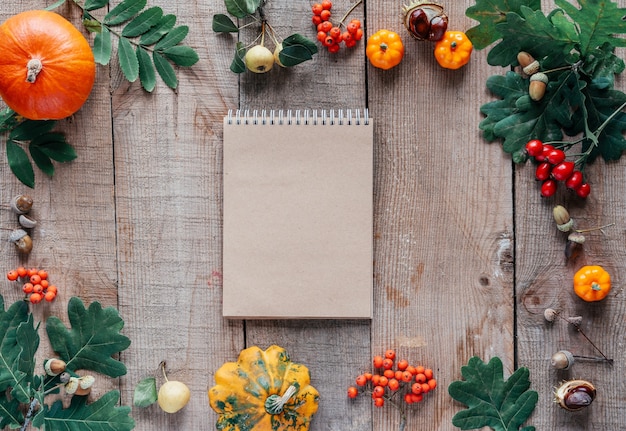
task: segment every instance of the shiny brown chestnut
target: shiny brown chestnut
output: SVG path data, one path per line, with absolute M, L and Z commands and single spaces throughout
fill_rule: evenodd
M 596 390 L 592 383 L 585 380 L 572 380 L 563 382 L 556 390 L 555 395 L 555 400 L 559 405 L 561 407 L 568 411 L 579 411 L 589 406 L 594 400 L 596 396 Z
M 443 6 L 436 3 L 421 0 L 412 2 L 410 5 L 403 6 L 404 25 L 412 36 L 419 40 L 424 40 L 437 41 L 443 38 L 444 34 L 447 29 L 448 23 L 448 18 L 444 13 Z

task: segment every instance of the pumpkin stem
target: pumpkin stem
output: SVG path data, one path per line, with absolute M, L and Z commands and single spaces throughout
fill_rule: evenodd
M 596 282 L 592 282 L 591 287 L 591 289 L 595 291 L 599 291 L 601 290 L 601 286 Z
M 297 389 L 294 385 L 290 385 L 282 396 L 277 395 L 275 394 L 268 397 L 265 402 L 265 409 L 268 414 L 278 414 L 282 413 L 284 405 L 286 404 L 297 391 Z
M 26 81 L 30 83 L 34 83 L 36 80 L 37 76 L 42 69 L 42 64 L 41 60 L 37 59 L 32 59 L 28 61 L 27 66 L 27 74 Z

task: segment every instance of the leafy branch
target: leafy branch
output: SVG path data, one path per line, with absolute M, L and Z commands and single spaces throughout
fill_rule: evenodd
M 241 29 L 257 24 L 261 27 L 260 33 L 250 45 L 256 45 L 260 39 L 260 46 L 265 48 L 265 34 L 269 37 L 274 45 L 274 59 L 268 58 L 269 64 L 263 71 L 270 70 L 273 62 L 285 67 L 291 67 L 306 61 L 311 60 L 318 51 L 317 45 L 312 41 L 302 35 L 295 33 L 281 40 L 266 18 L 264 10 L 265 0 L 224 0 L 227 12 L 234 17 L 244 22 L 239 28 L 227 14 L 217 14 L 213 15 L 212 28 L 215 33 L 239 33 Z M 236 44 L 234 57 L 231 63 L 230 70 L 235 73 L 242 73 L 246 71 L 246 54 L 250 51 L 247 46 L 239 40 Z
M 148 0 L 124 0 L 108 12 L 102 20 L 95 17 L 91 12 L 107 7 L 110 0 L 71 0 L 83 10 L 83 25 L 91 32 L 96 33 L 93 43 L 94 60 L 99 64 L 106 65 L 110 63 L 113 49 L 113 35 L 118 39 L 117 58 L 124 76 L 130 83 L 139 79 L 143 88 L 151 93 L 156 85 L 157 72 L 166 85 L 173 89 L 177 88 L 178 82 L 174 66 L 190 67 L 199 61 L 198 53 L 192 48 L 181 44 L 188 34 L 190 28 L 185 25 L 176 26 L 176 16 L 172 14 L 165 14 L 162 8 L 155 6 L 146 8 Z M 48 9 L 53 9 L 63 4 L 66 0 L 59 0 Z
M 503 366 L 501 360 L 497 357 L 493 357 L 486 365 L 479 357 L 472 357 L 467 364 L 461 368 L 461 374 L 465 380 L 452 382 L 448 388 L 449 395 L 469 408 L 456 413 L 452 420 L 453 425 L 463 430 L 478 429 L 487 426 L 496 431 L 535 431 L 535 426 L 526 426 L 520 429 L 522 425 L 532 413 L 538 401 L 538 395 L 536 391 L 530 390 L 529 370 L 523 367 L 516 370 L 506 381 L 503 377 Z
M 87 396 L 73 395 L 69 408 L 63 408 L 62 401 L 58 399 L 50 405 L 46 404 L 47 395 L 58 393 L 63 384 L 61 376 L 52 376 L 47 373 L 37 374 L 35 368 L 35 358 L 40 342 L 38 331 L 40 324 L 36 325 L 26 301 L 17 301 L 5 311 L 4 300 L 0 295 L 0 427 L 19 428 L 24 431 L 29 425 L 51 431 L 75 429 L 78 423 L 85 428 L 106 431 L 128 431 L 134 428 L 134 420 L 129 416 L 130 407 L 117 405 L 120 398 L 119 390 L 112 390 L 90 404 Z M 114 307 L 103 308 L 95 301 L 87 309 L 79 298 L 72 297 L 68 305 L 68 313 L 71 329 L 66 328 L 58 317 L 50 316 L 46 323 L 46 330 L 52 348 L 67 365 L 66 371 L 73 375 L 79 370 L 87 370 L 111 377 L 118 377 L 127 373 L 125 366 L 111 356 L 126 349 L 130 344 L 130 340 L 119 332 L 125 324 Z
M 615 54 L 615 48 L 626 46 L 626 22 L 622 19 L 626 14 L 626 9 L 611 1 L 576 0 L 577 6 L 566 0 L 555 0 L 557 7 L 546 15 L 542 12 L 540 0 L 477 0 L 476 4 L 466 10 L 466 15 L 481 23 L 466 32 L 478 50 L 490 47 L 487 60 L 490 65 L 511 68 L 519 67 L 518 52 L 527 52 L 539 62 L 541 72 L 546 74 L 548 81 L 544 97 L 536 101 L 531 99 L 529 93 L 529 77 L 522 73 L 508 72 L 503 76 L 497 75 L 487 79 L 487 88 L 500 99 L 483 104 L 481 111 L 485 116 L 479 126 L 488 141 L 502 139 L 504 152 L 511 153 L 515 162 L 525 162 L 528 156 L 523 149 L 530 138 L 552 143 L 565 151 L 580 143 L 581 149 L 574 162 L 580 169 L 599 156 L 608 161 L 619 159 L 626 148 L 626 140 L 623 135 L 626 128 L 626 113 L 622 112 L 626 99 L 626 94 L 614 88 L 615 76 L 625 70 L 625 62 Z M 576 140 L 564 140 L 564 136 L 578 136 L 582 136 Z
M 53 162 L 68 162 L 76 159 L 76 153 L 73 147 L 66 142 L 65 136 L 61 133 L 52 131 L 56 124 L 54 120 L 39 121 L 26 119 L 18 115 L 9 108 L 5 108 L 0 111 L 0 133 L 8 134 L 6 142 L 6 154 L 9 166 L 14 175 L 24 184 L 33 189 L 35 182 L 35 176 L 30 157 L 40 170 L 49 176 L 53 176 L 55 168 Z

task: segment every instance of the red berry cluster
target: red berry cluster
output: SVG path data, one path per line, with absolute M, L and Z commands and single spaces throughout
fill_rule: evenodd
M 367 373 L 359 375 L 356 379 L 356 385 L 348 388 L 348 398 L 355 398 L 361 393 L 370 392 L 375 406 L 381 407 L 385 404 L 385 400 L 390 400 L 393 395 L 404 389 L 404 394 L 403 398 L 406 404 L 411 404 L 421 402 L 425 394 L 436 388 L 437 382 L 433 376 L 433 370 L 420 365 L 416 366 L 410 365 L 408 361 L 404 359 L 395 362 L 396 354 L 394 350 L 387 350 L 383 356 L 376 356 L 372 359 L 375 374 Z
M 357 42 L 363 38 L 363 32 L 360 20 L 356 19 L 351 20 L 345 27 L 347 29 L 343 32 L 341 28 L 343 21 L 338 25 L 334 25 L 330 20 L 331 15 L 332 1 L 325 0 L 320 3 L 317 3 L 312 6 L 313 15 L 312 20 L 318 31 L 317 38 L 331 53 L 335 53 L 339 51 L 342 41 L 348 49 L 355 46 Z
M 49 283 L 47 271 L 35 268 L 27 269 L 23 267 L 16 268 L 18 269 L 8 271 L 7 278 L 10 281 L 17 281 L 22 283 L 22 289 L 26 297 L 24 298 L 34 304 L 41 302 L 43 300 L 50 302 L 56 298 L 57 294 L 57 287 L 54 285 Z
M 584 181 L 583 175 L 581 171 L 576 169 L 576 163 L 574 162 L 565 160 L 566 156 L 564 151 L 549 144 L 545 144 L 536 138 L 528 142 L 525 147 L 526 153 L 538 162 L 535 173 L 536 180 L 542 181 L 541 190 L 542 197 L 551 197 L 556 193 L 557 187 L 557 182 L 564 182 L 567 188 L 574 191 L 580 198 L 585 198 L 591 193 L 590 185 Z

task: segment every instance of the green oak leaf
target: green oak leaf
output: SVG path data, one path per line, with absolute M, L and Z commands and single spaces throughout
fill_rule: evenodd
M 542 59 L 547 56 L 553 56 L 561 59 L 573 51 L 578 41 L 575 26 L 567 20 L 549 19 L 540 11 L 535 11 L 527 7 L 521 6 L 521 16 L 516 13 L 508 13 L 505 21 L 500 23 L 496 26 L 502 37 L 502 41 L 491 49 L 488 55 L 487 60 L 490 65 L 508 66 L 517 64 L 517 54 L 521 51 L 529 51 L 537 59 Z M 542 63 L 543 68 L 548 66 Z
M 61 400 L 57 400 L 51 407 L 44 405 L 44 423 L 46 431 L 87 430 L 110 431 L 131 431 L 136 424 L 130 415 L 130 406 L 117 406 L 120 396 L 119 391 L 114 390 L 105 394 L 97 400 L 90 404 L 87 403 L 87 397 L 73 396 L 69 407 L 64 409 Z
M 22 147 L 11 140 L 6 140 L 6 154 L 9 167 L 18 180 L 30 188 L 34 188 L 35 184 L 35 176 L 33 168 L 26 152 Z
M 617 4 L 611 1 L 605 0 L 576 0 L 580 7 L 576 7 L 566 0 L 556 0 L 555 4 L 566 12 L 578 25 L 580 33 L 580 51 L 584 57 L 592 50 L 608 42 L 617 47 L 622 47 L 626 46 L 626 39 L 617 36 L 626 33 L 626 22 L 623 18 L 626 14 L 626 8 L 619 8 Z
M 455 414 L 452 420 L 453 425 L 463 430 L 478 429 L 487 426 L 496 431 L 517 431 L 533 412 L 538 400 L 538 392 L 530 390 L 529 369 L 522 367 L 515 371 L 506 381 L 503 377 L 503 368 L 501 360 L 495 356 L 486 365 L 479 357 L 472 357 L 466 365 L 462 367 L 461 372 L 464 380 L 452 382 L 447 389 L 450 396 L 469 408 Z M 535 427 L 527 426 L 521 430 L 534 431 Z
M 477 50 L 483 49 L 502 37 L 496 27 L 497 24 L 506 20 L 507 13 L 512 12 L 519 13 L 521 6 L 526 6 L 534 10 L 541 10 L 541 0 L 477 0 L 476 5 L 470 7 L 466 9 L 466 16 L 473 19 L 477 20 L 480 24 L 467 30 L 466 34 Z
M 5 312 L 3 299 L 0 295 L 0 391 L 3 392 L 10 388 L 12 397 L 23 403 L 30 401 L 30 392 L 28 385 L 32 381 L 33 367 L 32 356 L 29 360 L 26 356 L 31 352 L 36 349 L 39 343 L 39 339 L 34 328 L 32 314 L 28 314 L 28 305 L 23 301 L 19 301 L 13 304 Z M 19 337 L 23 335 L 27 336 L 24 340 Z
M 81 369 L 90 370 L 112 377 L 118 377 L 126 374 L 126 368 L 123 363 L 113 358 L 112 356 L 126 349 L 130 344 L 130 340 L 119 332 L 124 327 L 124 322 L 115 308 L 111 307 L 102 308 L 101 304 L 97 302 L 91 303 L 87 309 L 79 298 L 72 297 L 68 304 L 68 315 L 71 328 L 67 329 L 61 320 L 55 316 L 49 317 L 46 322 L 46 329 L 52 348 L 67 364 L 68 369 L 75 370 Z

